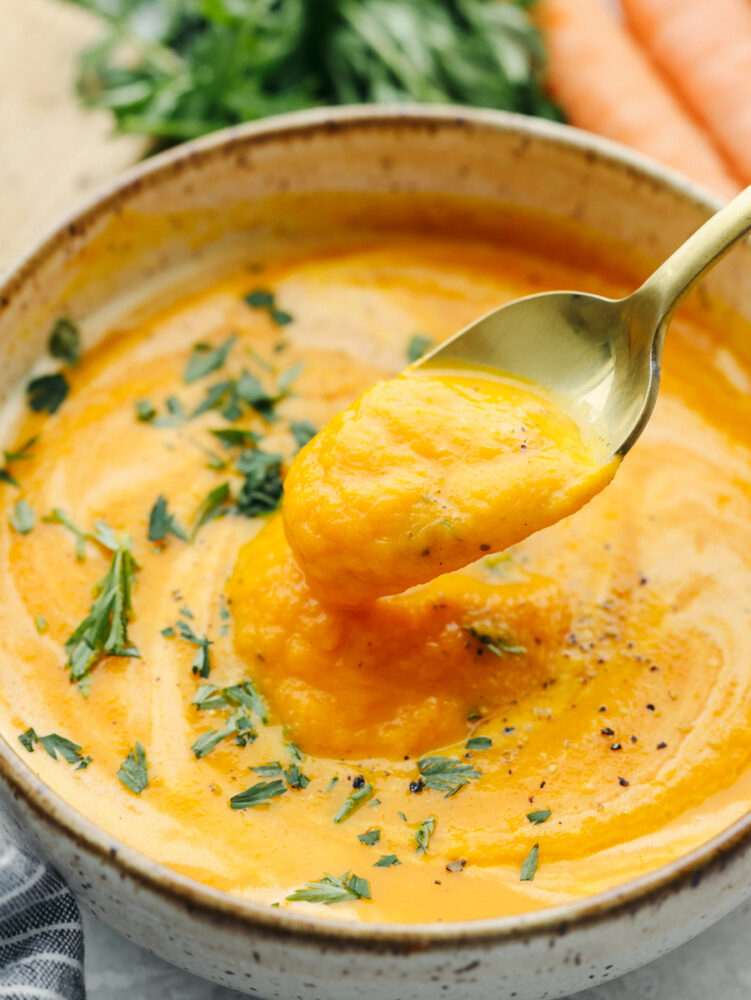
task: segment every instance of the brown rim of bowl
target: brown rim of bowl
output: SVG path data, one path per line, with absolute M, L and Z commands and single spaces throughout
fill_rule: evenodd
M 723 871 L 731 857 L 751 842 L 751 812 L 709 841 L 665 866 L 590 897 L 523 914 L 471 921 L 415 924 L 341 921 L 287 912 L 212 888 L 175 872 L 111 837 L 48 788 L 0 735 L 0 772 L 15 798 L 21 798 L 54 833 L 69 837 L 82 851 L 91 853 L 121 876 L 125 873 L 145 889 L 156 891 L 195 916 L 212 923 L 243 924 L 266 936 L 291 935 L 313 945 L 348 948 L 355 944 L 368 951 L 404 953 L 454 946 L 478 946 L 542 936 L 562 936 L 572 929 L 614 918 L 698 884 L 707 876 Z M 90 225 L 128 201 L 131 195 L 171 174 L 180 173 L 185 163 L 193 165 L 238 154 L 245 146 L 327 132 L 400 127 L 423 131 L 485 129 L 511 133 L 523 141 L 530 140 L 566 148 L 641 183 L 668 190 L 673 197 L 708 214 L 721 207 L 718 198 L 675 172 L 612 141 L 564 125 L 505 112 L 452 106 L 402 104 L 313 109 L 229 128 L 158 155 L 130 169 L 92 197 L 39 240 L 0 283 L 0 309 L 9 305 L 14 295 L 36 269 L 72 237 L 84 235 Z

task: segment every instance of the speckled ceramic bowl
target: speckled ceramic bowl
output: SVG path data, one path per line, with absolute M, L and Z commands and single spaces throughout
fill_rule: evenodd
M 566 127 L 494 112 L 400 107 L 307 112 L 224 132 L 144 163 L 52 232 L 0 285 L 0 401 L 42 352 L 52 318 L 65 311 L 83 319 L 87 329 L 104 325 L 127 297 L 149 295 L 174 275 L 203 267 L 220 244 L 250 246 L 259 234 L 258 205 L 281 192 L 306 195 L 338 191 L 444 193 L 537 209 L 573 220 L 659 258 L 666 255 L 718 206 L 710 198 L 675 175 L 616 146 Z M 23 837 L 33 840 L 66 877 L 81 901 L 127 937 L 194 973 L 265 999 L 406 1000 L 558 997 L 622 974 L 682 943 L 745 899 L 751 885 L 751 817 L 746 817 L 708 844 L 665 868 L 592 898 L 525 915 L 466 923 L 379 925 L 331 921 L 268 908 L 201 885 L 160 866 L 109 837 L 38 781 L 14 748 L 0 741 L 0 784 Z M 711 273 L 705 288 L 751 319 L 751 250 L 743 246 Z

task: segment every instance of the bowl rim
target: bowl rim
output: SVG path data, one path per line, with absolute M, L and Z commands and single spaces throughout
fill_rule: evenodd
M 279 909 L 204 884 L 172 870 L 111 836 L 48 787 L 0 734 L 0 775 L 13 797 L 27 805 L 41 823 L 111 869 L 112 876 L 132 878 L 141 888 L 157 893 L 189 913 L 219 923 L 247 928 L 268 936 L 292 936 L 311 945 L 406 953 L 460 946 L 484 946 L 545 936 L 562 936 L 572 930 L 611 920 L 645 905 L 653 905 L 724 870 L 730 859 L 751 843 L 751 813 L 746 814 L 710 840 L 666 865 L 594 895 L 521 914 L 464 921 L 421 923 L 362 922 L 329 918 Z M 489 109 L 407 103 L 391 105 L 359 105 L 304 110 L 228 128 L 180 145 L 135 165 L 92 194 L 32 244 L 16 263 L 0 273 L 0 315 L 35 272 L 73 237 L 85 235 L 88 228 L 147 186 L 218 155 L 225 156 L 246 146 L 320 133 L 373 128 L 486 129 L 566 148 L 591 162 L 600 161 L 613 170 L 668 191 L 672 196 L 709 215 L 723 204 L 715 195 L 677 172 L 615 142 L 557 122 Z

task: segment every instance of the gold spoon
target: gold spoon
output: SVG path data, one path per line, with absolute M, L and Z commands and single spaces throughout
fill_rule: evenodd
M 631 295 L 618 300 L 572 291 L 547 292 L 519 299 L 492 311 L 419 360 L 414 367 L 490 367 L 548 388 L 578 406 L 586 405 L 599 432 L 605 438 L 609 455 L 624 455 L 641 434 L 654 408 L 659 385 L 661 357 L 665 334 L 677 308 L 701 277 L 751 230 L 751 185 L 715 214 L 686 241 Z

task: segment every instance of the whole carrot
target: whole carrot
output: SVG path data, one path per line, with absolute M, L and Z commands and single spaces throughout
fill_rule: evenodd
M 548 82 L 553 96 L 561 105 L 572 124 L 622 142 L 675 168 L 724 197 L 730 197 L 740 189 L 740 183 L 729 171 L 708 135 L 683 107 L 641 48 L 615 14 L 600 0 L 541 0 L 537 8 L 537 20 L 546 37 L 548 56 Z
M 622 0 L 632 30 L 648 49 L 687 105 L 707 128 L 735 171 L 745 183 L 751 183 L 751 3 L 747 0 Z

